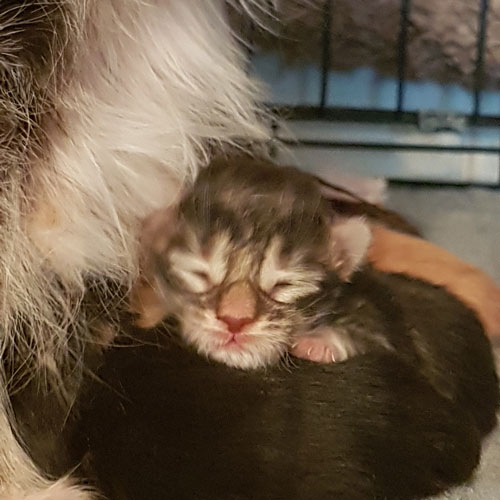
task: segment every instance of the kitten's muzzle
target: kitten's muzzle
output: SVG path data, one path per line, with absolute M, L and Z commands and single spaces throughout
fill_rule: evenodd
M 234 334 L 240 333 L 245 326 L 254 322 L 257 317 L 257 295 L 248 281 L 236 281 L 228 286 L 220 295 L 217 310 L 217 318 L 226 324 L 229 331 Z

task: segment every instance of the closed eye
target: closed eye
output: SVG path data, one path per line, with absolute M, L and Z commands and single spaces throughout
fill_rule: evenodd
M 294 284 L 289 281 L 280 281 L 273 285 L 273 286 L 269 292 L 269 295 L 273 296 L 272 295 L 284 289 L 293 285 Z
M 289 295 L 289 291 L 293 291 L 294 284 L 290 281 L 279 281 L 275 283 L 272 287 L 266 294 L 269 297 L 276 302 L 288 302 L 286 297 Z
M 214 285 L 213 281 L 209 273 L 205 271 L 201 270 L 191 270 L 188 274 L 192 277 L 187 280 L 189 285 L 191 286 L 192 291 L 198 294 L 203 294 L 208 292 L 213 289 Z
M 198 278 L 208 283 L 211 283 L 211 279 L 208 273 L 204 271 L 192 271 L 192 274 Z
M 171 272 L 178 277 L 190 292 L 199 294 L 208 292 L 218 282 L 213 278 L 210 262 L 197 253 L 186 251 L 184 249 L 176 248 L 171 250 L 168 259 L 170 266 Z
M 284 280 L 276 282 L 269 291 L 264 293 L 275 302 L 289 304 L 300 298 L 310 294 L 315 293 L 319 290 L 319 280 L 312 276 L 308 276 L 306 279 L 298 277 L 298 279 L 288 281 Z

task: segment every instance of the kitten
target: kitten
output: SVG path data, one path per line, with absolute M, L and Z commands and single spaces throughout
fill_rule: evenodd
M 414 364 L 416 353 L 431 349 L 433 330 L 447 330 L 434 334 L 451 341 L 455 327 L 442 311 L 447 307 L 448 294 L 436 292 L 434 286 L 409 278 L 383 275 L 366 266 L 359 270 L 371 241 L 371 228 L 359 218 L 333 219 L 315 178 L 294 169 L 278 167 L 268 163 L 236 158 L 231 161 L 217 161 L 201 173 L 193 187 L 180 204 L 179 209 L 156 214 L 147 223 L 144 231 L 145 275 L 133 293 L 132 306 L 139 314 L 139 326 L 153 327 L 170 313 L 179 319 L 182 337 L 203 355 L 231 366 L 245 369 L 262 367 L 277 362 L 288 350 L 295 356 L 319 362 L 343 361 L 355 355 L 373 350 L 396 351 Z M 424 364 L 432 365 L 432 356 L 428 353 Z M 396 309 L 400 309 L 398 322 L 393 317 Z
M 136 339 L 108 352 L 99 377 L 105 382 L 96 382 L 85 402 L 91 407 L 83 413 L 83 425 L 75 434 L 76 442 L 82 441 L 88 450 L 84 472 L 107 497 L 116 500 L 147 500 L 165 498 L 180 500 L 324 500 L 412 500 L 441 492 L 470 478 L 479 461 L 481 435 L 466 408 L 442 397 L 413 369 L 389 353 L 374 353 L 356 357 L 345 363 L 323 365 L 297 360 L 297 366 L 285 371 L 276 365 L 263 371 L 232 369 L 220 363 L 212 363 L 167 339 L 157 348 L 158 337 L 141 331 L 139 339 L 146 335 L 147 346 Z M 482 411 L 491 416 L 496 409 L 486 405 Z
M 192 189 L 181 202 L 177 213 L 169 212 L 152 219 L 145 233 L 154 235 L 142 243 L 153 248 L 146 267 L 150 268 L 155 287 L 149 287 L 147 280 L 139 286 L 132 297 L 135 310 L 144 310 L 144 302 L 148 303 L 147 314 L 140 317 L 140 326 L 152 326 L 169 313 L 179 318 L 183 338 L 202 354 L 231 366 L 245 369 L 262 367 L 275 362 L 292 346 L 296 355 L 320 361 L 326 356 L 331 361 L 342 360 L 355 353 L 356 347 L 342 335 L 335 336 L 321 319 L 329 314 L 310 306 L 326 295 L 330 297 L 332 310 L 341 284 L 361 262 L 370 242 L 370 228 L 359 219 L 343 220 L 332 225 L 329 207 L 322 198 L 319 185 L 313 177 L 292 168 L 281 168 L 268 163 L 237 159 L 231 162 L 216 161 L 200 174 Z M 310 340 L 324 334 L 326 329 L 328 333 L 328 348 L 323 349 Z

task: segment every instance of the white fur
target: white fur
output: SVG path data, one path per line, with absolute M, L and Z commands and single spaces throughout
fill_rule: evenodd
M 22 491 L 11 491 L 4 494 L 0 494 L 0 500 L 92 500 L 97 498 L 90 490 L 76 486 L 74 482 L 67 478 L 64 478 L 52 483 L 47 482 L 39 485 L 41 488 L 35 491 L 27 492 L 23 489 Z
M 137 275 L 137 229 L 139 220 L 154 209 L 169 204 L 184 182 L 189 182 L 207 156 L 207 142 L 231 143 L 239 137 L 263 140 L 267 132 L 256 115 L 257 87 L 246 77 L 244 60 L 229 36 L 220 1 L 168 0 L 66 0 L 73 10 L 72 42 L 75 46 L 74 62 L 63 88 L 55 97 L 56 113 L 45 122 L 46 151 L 32 166 L 29 186 L 12 184 L 12 200 L 3 201 L 12 216 L 0 237 L 0 318 L 2 330 L 8 333 L 13 344 L 18 343 L 16 328 L 19 315 L 29 319 L 31 335 L 37 346 L 36 358 L 45 367 L 55 358 L 55 366 L 64 362 L 68 327 L 78 315 L 85 277 L 111 278 L 129 285 Z M 62 310 L 66 313 L 62 321 L 54 319 Z M 62 287 L 55 284 L 54 275 L 59 277 Z M 24 197 L 29 187 L 29 201 Z
M 245 74 L 245 63 L 225 23 L 222 0 L 57 0 L 45 3 L 46 10 L 63 9 L 65 29 L 59 45 L 72 53 L 67 62 L 61 49 L 52 54 L 54 71 L 45 85 L 50 101 L 29 94 L 30 67 L 20 67 L 8 33 L 16 31 L 17 11 L 0 5 L 0 68 L 9 72 L 18 95 L 9 102 L 10 94 L 0 95 L 0 113 L 9 108 L 24 127 L 12 128 L 17 149 L 0 153 L 1 168 L 6 172 L 0 196 L 1 227 L 0 242 L 0 354 L 10 354 L 29 336 L 33 344 L 31 358 L 24 361 L 29 374 L 43 382 L 47 374 L 54 375 L 56 384 L 63 385 L 58 373 L 69 358 L 68 331 L 73 328 L 81 345 L 91 339 L 85 317 L 80 314 L 85 278 L 112 279 L 128 286 L 138 273 L 137 234 L 139 220 L 153 210 L 170 203 L 184 182 L 189 182 L 207 157 L 209 143 L 232 143 L 238 138 L 265 139 L 268 134 L 257 113 L 258 89 Z M 5 398 L 0 401 L 0 500 L 81 500 L 91 498 L 89 493 L 74 487 L 66 479 L 52 484 L 43 478 L 16 440 L 7 417 L 8 405 Z M 39 98 L 36 110 L 40 113 L 50 105 L 40 124 L 31 123 L 28 103 Z M 41 127 L 43 151 L 32 148 L 32 128 Z M 241 2 L 247 10 L 260 10 L 258 1 Z M 0 145 L 11 144 L 10 137 L 0 134 Z M 77 341 L 75 357 L 81 356 Z

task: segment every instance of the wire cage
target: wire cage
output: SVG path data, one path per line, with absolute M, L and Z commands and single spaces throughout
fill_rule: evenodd
M 470 51 L 470 79 L 467 90 L 458 82 L 443 82 L 417 78 L 409 73 L 409 59 L 416 56 L 409 51 L 411 29 L 415 31 L 412 15 L 423 9 L 418 0 L 386 0 L 385 4 L 398 9 L 393 46 L 394 68 L 390 78 L 376 76 L 377 69 L 361 68 L 341 72 L 332 70 L 331 60 L 339 49 L 332 34 L 332 25 L 341 6 L 339 0 L 322 0 L 310 6 L 319 20 L 316 31 L 317 44 L 310 49 L 314 64 L 302 61 L 290 63 L 281 51 L 279 33 L 274 33 L 273 41 L 261 44 L 258 39 L 259 26 L 251 26 L 251 71 L 267 83 L 272 97 L 268 105 L 286 119 L 287 129 L 275 124 L 274 135 L 291 148 L 292 156 L 286 155 L 283 161 L 309 165 L 314 170 L 324 172 L 334 165 L 358 173 L 386 177 L 394 180 L 454 184 L 500 185 L 500 79 L 485 86 L 485 65 L 487 50 L 495 50 L 487 46 L 489 20 L 492 14 L 489 0 L 467 0 L 472 9 L 466 21 L 474 37 Z M 363 75 L 380 79 L 391 89 L 390 96 L 381 104 L 365 98 L 355 89 Z M 459 105 L 440 105 L 434 94 L 446 95 L 460 96 Z M 378 22 L 376 10 L 371 13 L 374 24 Z M 349 5 L 349 0 L 343 0 L 342 5 Z M 286 32 L 289 40 L 295 35 Z

